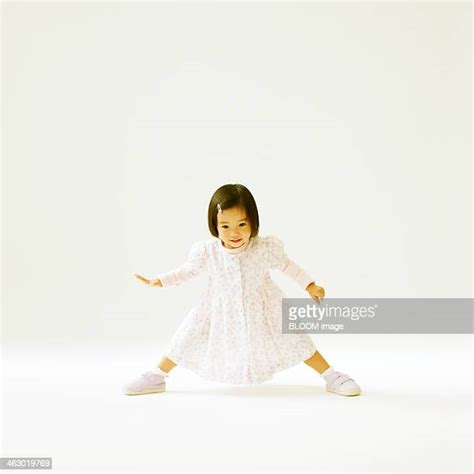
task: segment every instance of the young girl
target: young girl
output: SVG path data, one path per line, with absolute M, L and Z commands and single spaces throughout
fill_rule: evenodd
M 249 190 L 241 184 L 226 184 L 215 191 L 210 201 L 208 211 L 208 225 L 212 238 L 194 243 L 190 249 L 188 261 L 176 269 L 149 280 L 137 274 L 138 279 L 148 285 L 162 287 L 181 284 L 194 278 L 204 271 L 208 271 L 208 285 L 198 303 L 183 320 L 168 345 L 160 362 L 123 387 L 124 394 L 131 395 L 164 392 L 169 373 L 177 364 L 189 369 L 207 380 L 233 384 L 258 384 L 271 379 L 274 373 L 303 362 L 318 372 L 326 380 L 326 390 L 341 395 L 349 396 L 361 394 L 361 388 L 346 374 L 333 370 L 319 352 L 308 334 L 282 334 L 281 322 L 283 293 L 270 277 L 269 270 L 278 269 L 290 277 L 319 304 L 325 294 L 324 288 L 316 285 L 313 278 L 286 255 L 282 241 L 275 236 L 259 237 L 259 216 L 255 201 Z

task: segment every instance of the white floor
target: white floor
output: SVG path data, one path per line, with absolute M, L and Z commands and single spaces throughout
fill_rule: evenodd
M 325 335 L 320 350 L 336 370 L 348 373 L 362 386 L 363 394 L 357 397 L 344 397 L 326 392 L 320 375 L 303 364 L 276 374 L 273 381 L 256 386 L 233 386 L 204 381 L 187 369 L 178 366 L 171 372 L 166 393 L 141 396 L 126 396 L 121 393 L 122 385 L 152 365 L 160 354 L 155 345 L 137 348 L 129 344 L 125 347 L 73 346 L 61 351 L 3 346 L 2 456 L 53 457 L 53 472 L 135 472 L 144 471 L 237 472 L 472 472 L 472 335 Z

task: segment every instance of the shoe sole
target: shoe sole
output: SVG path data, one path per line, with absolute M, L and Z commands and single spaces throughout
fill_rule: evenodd
M 166 390 L 166 388 L 164 386 L 163 388 L 159 388 L 149 389 L 137 392 L 128 390 L 123 392 L 126 395 L 137 395 L 148 394 L 165 392 Z
M 326 387 L 326 390 L 329 392 L 334 393 L 339 395 L 348 396 L 353 396 L 360 395 L 361 393 L 361 391 L 346 392 L 341 391 L 337 389 L 332 389 L 328 387 Z

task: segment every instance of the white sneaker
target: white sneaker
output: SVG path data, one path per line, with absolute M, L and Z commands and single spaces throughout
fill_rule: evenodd
M 346 374 L 336 371 L 334 371 L 331 367 L 321 374 L 326 381 L 326 390 L 333 393 L 346 396 L 351 396 L 360 395 L 361 389 L 357 383 L 351 378 Z
M 142 373 L 140 377 L 123 386 L 123 393 L 127 395 L 136 395 L 156 393 L 163 392 L 166 390 L 166 385 L 165 376 L 153 373 L 152 371 L 147 371 Z

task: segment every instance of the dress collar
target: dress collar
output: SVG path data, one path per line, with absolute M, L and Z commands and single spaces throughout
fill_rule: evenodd
M 218 243 L 218 245 L 223 252 L 231 254 L 238 254 L 244 252 L 249 246 L 251 242 L 252 240 L 253 242 L 253 237 L 251 237 L 247 240 L 245 244 L 238 248 L 232 249 L 231 249 L 224 247 L 223 243 L 220 238 L 217 237 Z

